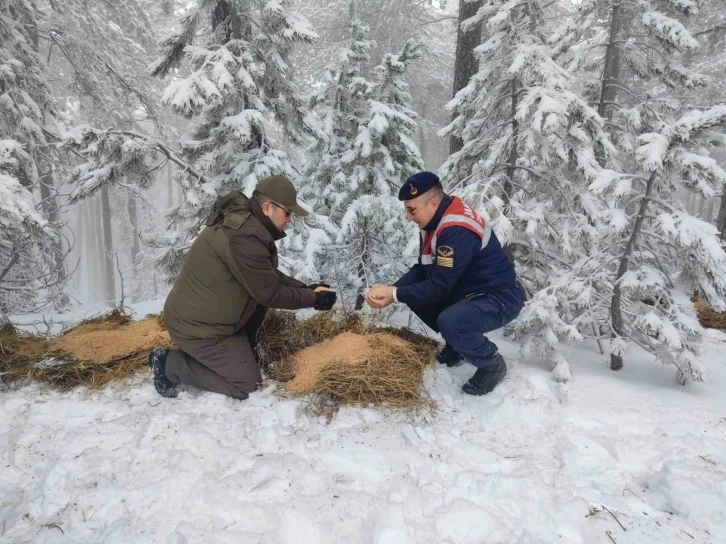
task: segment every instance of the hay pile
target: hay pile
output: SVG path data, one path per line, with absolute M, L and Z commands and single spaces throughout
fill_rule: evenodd
M 159 318 L 154 316 L 141 321 L 132 321 L 129 315 L 117 309 L 105 315 L 84 321 L 58 338 L 49 339 L 21 334 L 10 326 L 6 326 L 0 333 L 0 374 L 6 383 L 21 380 L 39 381 L 55 384 L 65 391 L 81 385 L 98 388 L 112 381 L 130 377 L 141 371 L 146 371 L 146 361 L 150 350 L 157 346 L 171 347 L 172 343 Z
M 269 313 L 262 326 L 260 337 L 260 363 L 268 375 L 286 383 L 286 388 L 293 393 L 302 394 L 316 393 L 326 396 L 336 404 L 374 403 L 400 407 L 419 407 L 431 404 L 421 388 L 424 371 L 430 364 L 437 347 L 434 341 L 405 329 L 381 327 L 374 323 L 366 323 L 360 313 L 349 311 L 322 312 L 310 319 L 299 321 L 293 312 L 274 311 Z
M 431 362 L 438 345 L 434 341 L 405 329 L 381 327 L 379 323 L 366 322 L 361 313 L 349 311 L 322 312 L 309 319 L 299 321 L 293 311 L 270 311 L 261 328 L 258 349 L 261 365 L 269 376 L 285 383 L 286 389 L 295 394 L 317 394 L 334 408 L 342 404 L 371 403 L 402 407 L 418 407 L 431 405 L 421 387 L 424 372 Z M 156 346 L 174 347 L 159 315 L 133 322 L 130 316 L 117 309 L 103 316 L 84 321 L 58 338 L 51 339 L 22 334 L 9 325 L 0 330 L 0 381 L 7 383 L 26 380 L 46 382 L 67 390 L 83 385 L 94 388 L 147 371 L 146 363 L 149 352 Z
M 699 321 L 703 327 L 726 331 L 726 312 L 719 312 L 697 300 L 694 304 L 696 308 Z

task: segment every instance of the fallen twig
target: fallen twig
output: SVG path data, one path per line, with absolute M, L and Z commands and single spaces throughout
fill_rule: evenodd
M 681 529 L 682 532 L 685 533 L 685 534 L 693 539 L 694 539 L 696 538 L 692 536 L 692 535 L 685 531 L 686 530 Z
M 609 531 L 606 530 L 605 532 L 606 534 L 613 543 L 613 544 L 617 544 L 616 540 L 614 538 Z
M 65 534 L 60 525 L 62 525 L 59 523 L 51 523 L 47 524 L 41 525 L 40 530 L 39 528 L 37 535 L 41 530 L 45 528 L 51 529 L 51 528 L 59 530 L 62 534 Z
M 599 510 L 595 507 L 592 507 L 592 505 L 589 509 L 589 513 L 584 517 L 588 518 L 592 516 L 596 516 L 597 514 L 601 512 L 601 510 Z
M 623 496 L 626 490 L 627 491 L 634 495 L 637 498 L 643 502 L 641 498 L 635 493 L 631 490 L 626 488 L 626 489 L 623 490 Z
M 712 465 L 716 466 L 716 463 L 709 459 L 707 458 L 711 456 L 705 457 L 701 455 L 698 455 L 698 457 L 699 457 L 705 461 L 712 464 Z
M 620 526 L 623 530 L 623 531 L 627 531 L 627 530 L 618 519 L 614 514 L 613 512 L 603 505 L 601 505 L 604 510 L 608 511 Z

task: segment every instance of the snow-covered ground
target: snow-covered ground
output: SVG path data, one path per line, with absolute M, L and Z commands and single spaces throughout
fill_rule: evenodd
M 631 354 L 622 372 L 612 373 L 594 345 L 577 347 L 571 355 L 574 380 L 566 387 L 552 382 L 545 364 L 517 358 L 515 345 L 497 340 L 511 364 L 507 380 L 486 398 L 465 397 L 459 389 L 473 371 L 470 367 L 431 369 L 424 383 L 438 405 L 436 412 L 413 415 L 357 407 L 343 409 L 330 423 L 312 414 L 303 400 L 284 398 L 271 386 L 240 402 L 214 394 L 185 392 L 173 400 L 159 398 L 147 377 L 134 384 L 92 393 L 82 390 L 64 394 L 36 384 L 0 394 L 0 542 L 187 543 L 515 543 L 724 543 L 726 534 L 726 335 L 710 331 L 705 356 L 711 372 L 709 383 L 678 387 L 671 372 L 642 354 Z

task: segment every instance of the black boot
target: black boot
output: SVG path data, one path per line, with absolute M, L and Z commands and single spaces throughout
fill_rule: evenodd
M 149 355 L 148 363 L 153 373 L 155 387 L 158 393 L 163 396 L 169 398 L 176 398 L 179 393 L 179 385 L 172 383 L 168 378 L 165 371 L 166 359 L 170 350 L 166 348 L 154 348 Z
M 501 383 L 507 372 L 507 367 L 502 356 L 497 353 L 491 363 L 485 367 L 479 368 L 468 382 L 462 386 L 462 391 L 465 393 L 478 396 L 487 394 L 493 390 L 500 381 Z
M 459 354 L 456 350 L 447 343 L 437 356 L 437 361 L 441 364 L 446 364 L 447 367 L 454 367 L 458 366 L 464 362 L 465 360 L 463 356 Z

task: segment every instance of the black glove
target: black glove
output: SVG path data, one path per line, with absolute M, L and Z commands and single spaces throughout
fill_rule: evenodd
M 314 289 L 321 287 L 330 288 L 330 284 L 324 283 L 315 283 L 307 285 L 307 288 L 315 290 Z
M 332 291 L 320 291 L 316 293 L 314 309 L 319 310 L 330 310 L 333 306 L 337 300 L 337 296 L 336 292 Z

